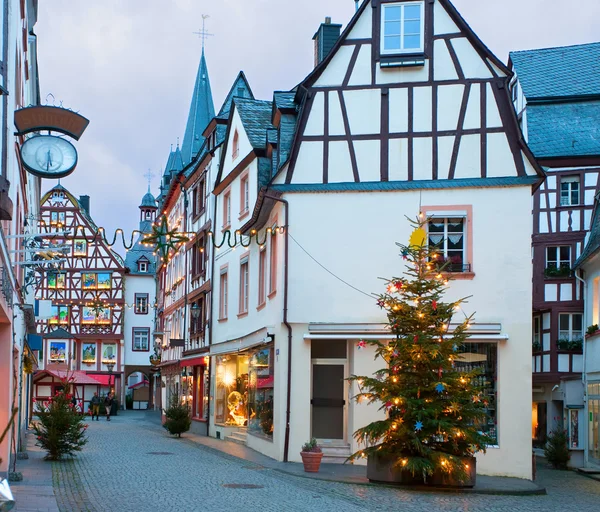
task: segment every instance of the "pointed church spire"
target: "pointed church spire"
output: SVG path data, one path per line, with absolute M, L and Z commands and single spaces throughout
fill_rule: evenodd
M 199 151 L 204 141 L 202 133 L 210 121 L 215 116 L 215 112 L 205 55 L 203 48 L 198 70 L 184 137 L 182 142 L 181 151 L 184 165 L 189 164 L 193 158 Z

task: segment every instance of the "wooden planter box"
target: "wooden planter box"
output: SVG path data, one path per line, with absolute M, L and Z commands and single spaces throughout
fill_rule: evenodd
M 304 472 L 318 472 L 320 467 L 321 461 L 323 454 L 322 452 L 300 452 L 304 466 Z
M 440 470 L 436 470 L 433 475 L 429 476 L 425 482 L 422 476 L 417 474 L 413 475 L 410 471 L 405 471 L 394 465 L 397 459 L 384 459 L 374 455 L 369 455 L 367 463 L 367 477 L 371 482 L 392 483 L 403 485 L 426 485 L 440 487 L 470 488 L 475 486 L 476 480 L 476 459 L 473 457 L 467 457 L 463 458 L 465 464 L 468 464 L 467 476 L 467 480 L 461 481 L 451 477 L 446 473 Z

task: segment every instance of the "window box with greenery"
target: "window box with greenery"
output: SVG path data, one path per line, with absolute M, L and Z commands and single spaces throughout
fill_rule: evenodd
M 534 341 L 532 344 L 532 350 L 535 354 L 535 352 L 540 352 L 542 351 L 542 347 L 540 342 L 538 341 Z
M 566 265 L 562 265 L 559 267 L 553 266 L 555 265 L 551 265 L 545 268 L 544 273 L 545 277 L 550 278 L 567 278 L 572 276 L 572 271 L 570 267 Z
M 600 330 L 600 328 L 598 324 L 594 324 L 590 326 L 589 326 L 586 331 L 586 338 L 589 337 L 593 336 L 599 332 Z
M 571 351 L 573 352 L 578 351 L 582 351 L 583 343 L 583 339 L 572 339 L 562 338 L 557 340 L 557 346 L 558 350 L 563 351 Z

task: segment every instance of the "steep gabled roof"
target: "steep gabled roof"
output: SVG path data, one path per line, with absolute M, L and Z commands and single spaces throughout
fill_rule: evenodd
M 568 102 L 537 104 L 527 106 L 527 117 L 528 145 L 537 158 L 585 157 L 594 156 L 600 156 L 600 99 L 596 101 Z
M 228 93 L 219 112 L 217 117 L 221 119 L 227 119 L 229 115 L 234 96 L 235 97 L 254 99 L 253 93 L 243 71 L 240 71 Z
M 536 99 L 596 96 L 600 96 L 600 42 L 587 44 L 511 52 L 510 59 L 518 76 L 524 94 L 529 102 Z
M 215 112 L 205 55 L 203 49 L 197 74 L 185 132 L 181 149 L 183 162 L 186 165 L 190 163 L 195 155 L 197 155 L 204 141 L 202 134 L 211 119 L 215 116 Z
M 235 97 L 233 101 L 240 117 L 244 129 L 253 148 L 258 149 L 264 149 L 266 146 L 266 134 L 268 129 L 273 127 L 271 123 L 272 111 L 273 104 L 269 101 L 258 100 Z

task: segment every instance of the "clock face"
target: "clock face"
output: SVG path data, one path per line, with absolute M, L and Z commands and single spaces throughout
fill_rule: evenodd
M 21 149 L 21 158 L 26 169 L 34 175 L 44 178 L 60 178 L 71 174 L 74 170 L 77 164 L 77 153 L 75 147 L 65 139 L 50 135 L 37 135 L 26 140 Z

